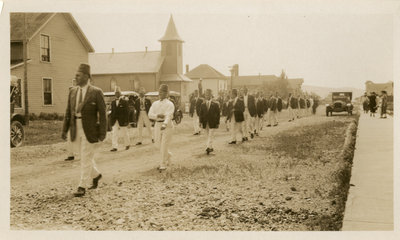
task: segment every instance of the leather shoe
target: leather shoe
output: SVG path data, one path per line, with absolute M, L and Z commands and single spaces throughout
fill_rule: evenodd
M 208 148 L 207 147 L 206 152 L 208 156 L 209 154 L 211 151 L 211 150 L 212 149 Z
M 117 150 L 116 148 L 113 148 L 109 151 L 114 152 L 118 151 Z
M 85 195 L 85 188 L 80 187 L 79 186 L 77 190 L 74 194 L 74 196 L 77 197 L 81 197 Z
M 142 143 L 143 142 L 140 142 L 136 143 L 136 145 L 141 145 Z
M 270 123 L 269 125 L 268 123 L 267 127 L 271 127 Z
M 97 177 L 93 178 L 93 183 L 92 183 L 93 185 L 87 189 L 96 189 L 98 187 L 98 183 L 99 181 L 102 177 L 102 176 L 100 173 Z
M 155 143 L 154 139 L 152 139 L 152 143 Z
M 65 159 L 63 160 L 68 161 L 74 160 L 74 156 L 69 156 Z
M 254 138 L 254 134 L 252 132 L 250 136 L 251 136 L 251 140 L 252 139 Z
M 192 134 L 194 135 L 199 135 L 198 131 L 197 133 Z
M 230 142 L 228 143 L 230 144 L 236 144 L 236 141 L 232 141 Z
M 129 150 L 130 146 L 126 146 L 125 150 Z

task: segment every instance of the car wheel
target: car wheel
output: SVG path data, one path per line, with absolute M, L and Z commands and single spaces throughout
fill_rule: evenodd
M 18 147 L 22 145 L 24 138 L 24 130 L 22 125 L 21 122 L 17 121 L 13 121 L 11 124 L 10 129 L 10 143 L 11 147 Z

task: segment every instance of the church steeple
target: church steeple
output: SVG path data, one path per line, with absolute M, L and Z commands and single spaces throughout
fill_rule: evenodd
M 182 49 L 182 45 L 184 41 L 182 40 L 177 31 L 172 15 L 171 14 L 164 36 L 159 40 L 161 43 L 161 54 L 164 58 L 162 69 L 163 73 L 168 74 L 182 74 L 183 72 Z
M 164 35 L 161 39 L 159 39 L 160 42 L 165 41 L 175 41 L 184 42 L 181 38 L 178 33 L 173 19 L 172 14 L 171 14 L 167 28 Z

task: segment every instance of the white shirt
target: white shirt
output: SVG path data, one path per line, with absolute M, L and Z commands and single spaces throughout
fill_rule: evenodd
M 249 107 L 248 106 L 248 95 L 244 95 L 244 100 L 245 108 Z
M 161 121 L 168 126 L 172 126 L 172 120 L 174 112 L 174 105 L 171 101 L 167 99 L 163 99 L 162 101 L 160 100 L 155 101 L 151 106 L 148 115 L 149 118 L 154 120 L 157 121 Z M 157 118 L 158 113 L 159 114 L 163 114 L 165 115 L 164 119 Z
M 80 117 L 81 117 L 81 113 L 77 113 L 77 112 L 79 105 L 79 97 L 81 89 L 82 89 L 82 100 L 81 100 L 83 104 L 88 87 L 89 83 L 86 84 L 86 85 L 82 87 L 78 86 L 77 87 L 76 103 L 75 114 L 76 112 L 75 116 Z

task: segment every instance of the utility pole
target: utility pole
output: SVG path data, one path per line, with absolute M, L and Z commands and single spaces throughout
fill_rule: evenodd
M 27 42 L 28 44 L 27 35 L 27 22 L 26 13 L 23 13 L 24 17 L 24 35 L 23 48 L 23 52 L 24 72 L 24 99 L 25 119 L 25 123 L 28 127 L 29 125 L 29 113 L 28 94 L 28 83 L 27 70 L 28 72 L 27 63 Z

